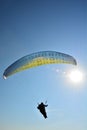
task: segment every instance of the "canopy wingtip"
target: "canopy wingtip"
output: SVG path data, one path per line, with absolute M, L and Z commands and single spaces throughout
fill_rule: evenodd
M 8 79 L 7 78 L 4 74 L 3 77 L 4 79 Z

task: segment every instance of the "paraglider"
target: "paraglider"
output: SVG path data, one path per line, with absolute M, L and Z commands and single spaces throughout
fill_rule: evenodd
M 4 79 L 5 79 L 10 76 L 18 72 L 31 68 L 47 64 L 68 64 L 77 65 L 76 59 L 72 56 L 64 53 L 53 51 L 41 51 L 39 52 L 33 53 L 25 56 L 19 59 L 6 68 L 6 69 L 3 74 Z M 41 113 L 44 117 L 45 119 L 47 118 L 47 114 L 45 108 L 45 107 L 49 106 L 47 105 L 42 102 L 39 104 L 38 104 L 37 108 Z
M 38 52 L 30 54 L 21 58 L 12 64 L 4 71 L 3 76 L 5 80 L 8 76 L 9 76 L 16 73 L 21 71 L 24 70 L 34 67 L 46 64 L 54 64 L 61 63 L 65 64 L 63 63 L 77 65 L 77 63 L 74 57 L 71 56 L 67 54 L 59 52 L 53 51 L 40 51 L 42 52 Z
M 44 117 L 46 119 L 47 118 L 47 114 L 45 108 L 45 107 L 49 106 L 47 105 L 42 102 L 40 103 L 42 104 L 38 104 L 37 108 L 41 113 Z

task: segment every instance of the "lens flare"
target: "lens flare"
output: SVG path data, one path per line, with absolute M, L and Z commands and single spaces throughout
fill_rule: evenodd
M 69 79 L 74 83 L 81 83 L 83 80 L 83 73 L 79 70 L 72 70 L 68 75 Z

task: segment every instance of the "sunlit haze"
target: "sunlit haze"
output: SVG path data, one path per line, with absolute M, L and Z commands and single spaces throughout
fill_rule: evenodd
M 82 71 L 81 73 L 81 71 L 76 69 L 75 71 L 75 69 L 70 71 L 69 71 L 67 75 L 67 76 L 71 82 L 75 83 L 73 84 L 78 84 L 82 82 L 83 82 L 84 78 L 84 75 Z

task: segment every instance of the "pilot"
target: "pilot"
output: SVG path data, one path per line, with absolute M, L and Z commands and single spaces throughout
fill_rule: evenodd
M 45 119 L 47 118 L 47 114 L 45 108 L 45 107 L 49 106 L 47 105 L 42 102 L 40 102 L 42 103 L 38 105 L 37 110 L 38 108 L 40 112 L 41 112 Z

